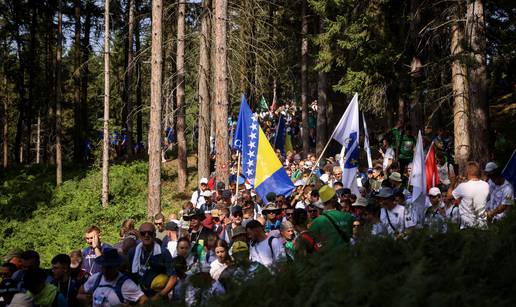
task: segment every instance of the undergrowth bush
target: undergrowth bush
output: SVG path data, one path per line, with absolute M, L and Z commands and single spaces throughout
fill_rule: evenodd
M 71 170 L 66 173 L 73 178 L 64 181 L 60 189 L 55 189 L 53 183 L 55 179 L 53 170 L 40 167 L 28 167 L 16 170 L 16 174 L 11 173 L 4 175 L 3 182 L 0 188 L 0 249 L 2 255 L 13 248 L 34 249 L 40 253 L 43 266 L 48 266 L 52 257 L 61 252 L 67 253 L 73 249 L 84 247 L 83 232 L 88 225 L 96 224 L 102 229 L 103 242 L 114 243 L 118 242 L 118 229 L 124 219 L 131 218 L 141 221 L 146 218 L 147 190 L 147 162 L 135 162 L 130 164 L 113 165 L 110 169 L 110 203 L 108 208 L 102 209 L 100 198 L 102 183 L 101 173 L 98 169 L 88 170 Z

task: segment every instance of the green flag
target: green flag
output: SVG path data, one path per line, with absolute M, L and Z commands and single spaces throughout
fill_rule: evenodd
M 259 102 L 259 107 L 260 111 L 264 111 L 265 112 L 269 110 L 267 103 L 264 97 L 262 95 Z

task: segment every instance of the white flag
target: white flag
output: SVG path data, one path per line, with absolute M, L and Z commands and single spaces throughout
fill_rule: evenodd
M 362 117 L 364 130 L 364 149 L 366 152 L 368 165 L 368 169 L 372 169 L 372 160 L 370 148 L 369 143 L 369 138 L 368 131 L 365 119 L 364 113 L 362 113 Z
M 343 145 L 340 157 L 340 165 L 343 170 L 342 181 L 344 187 L 356 190 L 356 174 L 358 169 L 359 139 L 359 118 L 358 95 L 356 92 L 355 94 L 339 122 L 332 135 L 333 138 Z
M 418 136 L 415 153 L 413 158 L 412 167 L 412 171 L 410 179 L 410 184 L 413 186 L 412 197 L 411 201 L 418 217 L 418 221 L 422 221 L 424 217 L 425 206 L 426 192 L 426 184 L 425 155 L 423 147 L 423 141 L 421 131 L 419 131 Z

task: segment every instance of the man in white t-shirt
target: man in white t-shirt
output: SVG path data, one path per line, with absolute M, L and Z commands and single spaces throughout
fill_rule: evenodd
M 262 224 L 256 220 L 250 220 L 246 225 L 246 230 L 249 237 L 251 241 L 250 256 L 250 260 L 258 262 L 265 266 L 270 268 L 275 262 L 279 260 L 284 253 L 284 247 L 280 239 L 276 237 L 272 236 L 267 237 Z
M 192 194 L 190 202 L 197 208 L 200 209 L 201 207 L 205 202 L 205 200 L 203 194 L 204 191 L 208 190 L 208 179 L 206 178 L 201 178 L 199 184 L 199 188 L 195 190 Z
M 100 266 L 102 266 L 102 272 L 96 273 L 89 278 L 79 291 L 78 299 L 87 299 L 87 295 L 92 295 L 92 307 L 104 307 L 130 303 L 144 304 L 147 300 L 147 298 L 140 288 L 127 276 L 119 272 L 119 267 L 123 261 L 122 257 L 118 253 L 116 249 L 108 249 L 105 253 L 94 260 Z
M 454 199 L 460 199 L 459 210 L 461 218 L 461 229 L 471 227 L 483 228 L 487 226 L 486 203 L 489 193 L 489 185 L 484 181 L 480 179 L 480 168 L 477 162 L 469 161 L 466 166 L 466 171 L 467 181 L 459 184 L 451 193 Z
M 512 185 L 501 175 L 501 171 L 495 162 L 488 162 L 484 170 L 489 180 L 488 183 L 490 192 L 486 208 L 486 212 L 488 220 L 498 220 L 504 217 L 506 213 L 513 204 L 514 202 L 514 190 Z
M 390 146 L 389 142 L 385 137 L 383 140 L 383 150 L 381 147 L 379 151 L 383 158 L 383 162 L 382 167 L 383 165 L 383 170 L 386 171 L 391 165 L 395 158 L 395 153 L 394 149 Z
M 417 221 L 411 212 L 404 207 L 396 203 L 394 199 L 394 195 L 392 189 L 384 186 L 376 196 L 380 205 L 382 208 L 380 214 L 380 221 L 387 230 L 388 234 L 396 238 L 400 238 L 403 237 L 407 230 L 414 227 Z

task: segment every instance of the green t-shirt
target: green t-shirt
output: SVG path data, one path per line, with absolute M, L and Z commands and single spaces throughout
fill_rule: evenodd
M 348 213 L 335 210 L 328 210 L 314 220 L 308 231 L 311 236 L 321 245 L 321 249 L 327 250 L 340 245 L 348 244 L 352 234 L 352 224 L 354 220 L 353 216 Z M 347 241 L 343 239 L 330 221 L 325 215 L 330 216 L 335 223 L 347 237 Z
M 399 158 L 402 159 L 411 160 L 413 157 L 413 150 L 416 143 L 416 140 L 413 136 L 409 135 L 403 135 L 401 138 L 401 142 L 399 154 Z
M 391 131 L 393 138 L 392 140 L 389 140 L 389 142 L 395 150 L 399 147 L 401 139 L 401 133 L 399 129 L 397 128 L 392 128 Z

